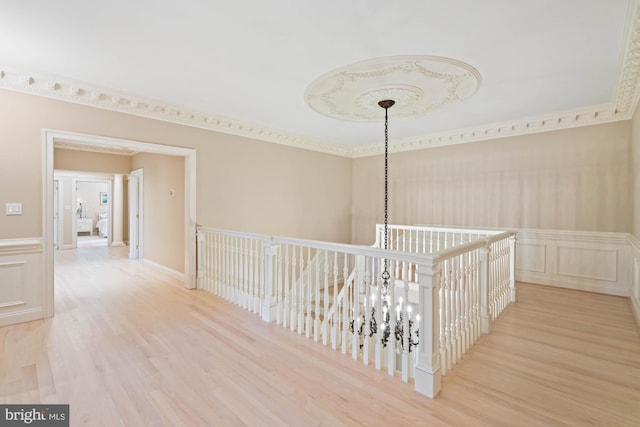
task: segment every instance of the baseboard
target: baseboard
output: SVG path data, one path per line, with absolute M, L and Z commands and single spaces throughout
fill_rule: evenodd
M 42 307 L 27 309 L 4 314 L 0 314 L 0 327 L 20 323 L 43 319 L 44 317 L 44 311 Z
M 516 281 L 519 282 L 529 283 L 562 288 L 617 296 L 626 297 L 630 297 L 630 293 L 628 289 L 624 289 L 600 284 L 586 283 L 585 279 L 580 280 L 579 278 L 566 280 L 557 275 L 551 276 L 544 276 L 529 272 L 518 270 L 516 272 Z
M 64 250 L 75 249 L 75 247 L 71 244 L 65 244 L 67 245 L 63 245 L 61 249 Z
M 147 259 L 143 259 L 143 263 L 148 265 L 162 272 L 179 281 L 184 284 L 185 282 L 185 274 L 172 269 L 154 262 Z
M 112 242 L 111 246 L 114 247 L 123 247 L 128 245 L 124 244 L 126 243 L 121 241 L 119 242 Z

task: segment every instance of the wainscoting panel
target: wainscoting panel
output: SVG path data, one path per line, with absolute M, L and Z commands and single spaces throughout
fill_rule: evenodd
M 17 261 L 15 262 L 0 262 L 0 308 L 25 304 L 25 291 L 27 287 L 26 261 Z
M 0 326 L 34 320 L 43 318 L 44 310 L 43 311 L 44 297 L 43 287 L 44 279 L 44 259 L 42 247 L 42 239 L 38 238 L 28 239 L 6 239 L 0 240 Z
M 546 246 L 543 244 L 538 244 L 522 243 L 518 242 L 516 253 L 516 264 L 519 269 L 532 272 L 545 273 L 546 259 Z
M 613 249 L 607 250 L 561 246 L 557 246 L 556 251 L 556 258 L 557 274 L 567 276 L 613 282 L 617 281 L 617 250 Z
M 631 296 L 633 263 L 631 256 L 631 246 L 628 233 L 577 232 L 573 231 L 521 229 L 517 230 L 516 262 L 516 280 L 520 281 L 623 296 Z

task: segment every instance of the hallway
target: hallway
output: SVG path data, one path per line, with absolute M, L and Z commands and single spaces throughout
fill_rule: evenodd
M 278 326 L 262 322 L 259 317 L 200 290 L 188 291 L 177 281 L 140 262 L 127 259 L 127 248 L 100 247 L 57 252 L 56 266 L 56 318 L 0 328 L 0 403 L 70 403 L 71 425 L 281 425 L 450 425 L 454 426 L 497 425 L 513 426 L 554 425 L 635 425 L 640 417 L 640 339 L 627 299 L 518 283 L 518 302 L 510 306 L 496 322 L 492 334 L 483 337 L 443 381 L 442 392 L 434 401 L 417 394 L 406 384 Z

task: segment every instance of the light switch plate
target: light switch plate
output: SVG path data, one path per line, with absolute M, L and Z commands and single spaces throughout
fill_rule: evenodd
M 6 215 L 22 215 L 22 203 L 6 203 L 6 205 L 5 209 Z

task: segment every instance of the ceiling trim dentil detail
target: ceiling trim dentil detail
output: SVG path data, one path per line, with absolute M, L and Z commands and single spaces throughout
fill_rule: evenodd
M 382 154 L 382 147 L 379 143 L 357 147 L 347 147 L 314 138 L 243 121 L 209 114 L 203 112 L 107 89 L 75 81 L 37 74 L 0 65 L 0 88 L 113 111 L 214 131 L 257 139 L 284 145 L 352 158 Z M 631 119 L 640 97 L 640 0 L 629 0 L 624 32 L 624 40 L 612 102 L 568 111 L 557 112 L 534 117 L 527 117 L 505 122 L 494 123 L 472 128 L 455 130 L 396 141 L 390 144 L 390 152 L 408 151 L 520 135 L 612 122 Z

